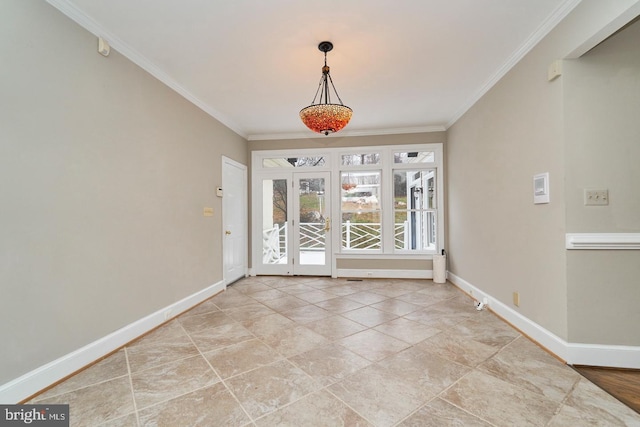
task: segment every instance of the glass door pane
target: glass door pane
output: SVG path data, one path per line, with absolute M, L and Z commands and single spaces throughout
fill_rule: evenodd
M 299 264 L 304 265 L 325 265 L 325 260 L 326 244 L 325 233 L 326 221 L 325 182 L 324 178 L 303 178 L 299 180 L 299 216 L 300 220 L 299 235 Z
M 286 179 L 264 179 L 262 187 L 263 192 L 262 221 L 262 236 L 263 242 L 262 259 L 262 263 L 267 265 L 288 263 L 288 244 L 287 231 L 288 223 L 287 212 L 288 196 L 287 192 L 288 188 Z
M 331 247 L 330 188 L 330 175 L 327 171 L 314 173 L 294 173 L 294 190 L 296 194 L 294 201 L 293 212 L 295 212 L 295 220 L 292 229 L 293 237 L 293 274 L 300 275 L 331 275 L 331 260 L 330 253 Z

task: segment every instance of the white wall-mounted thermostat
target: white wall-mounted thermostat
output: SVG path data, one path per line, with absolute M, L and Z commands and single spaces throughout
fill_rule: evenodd
M 223 197 L 223 189 L 221 187 L 217 187 L 216 190 L 216 195 L 219 197 Z
M 550 202 L 549 185 L 549 172 L 534 175 L 533 180 L 534 204 L 542 204 Z

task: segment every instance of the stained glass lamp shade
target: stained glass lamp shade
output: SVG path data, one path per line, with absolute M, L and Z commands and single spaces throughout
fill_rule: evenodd
M 322 76 L 318 88 L 311 105 L 304 108 L 300 111 L 300 116 L 304 124 L 311 130 L 318 133 L 323 133 L 326 135 L 337 132 L 344 128 L 349 122 L 353 113 L 352 109 L 343 104 L 336 90 L 330 75 L 330 67 L 327 66 L 326 59 L 327 52 L 333 49 L 332 43 L 326 41 L 320 43 L 318 47 L 325 55 L 325 64 L 322 69 Z M 332 103 L 331 98 L 330 87 L 331 87 L 339 103 Z

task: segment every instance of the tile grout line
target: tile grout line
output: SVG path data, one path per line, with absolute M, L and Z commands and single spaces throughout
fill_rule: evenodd
M 65 391 L 42 398 L 38 397 L 33 400 L 33 404 L 38 404 L 46 399 L 50 399 L 59 397 L 63 395 L 77 392 L 87 388 L 107 383 L 108 382 L 128 376 L 126 374 L 121 375 L 110 378 L 93 383 L 80 386 L 80 387 Z M 64 381 L 60 383 L 61 385 Z M 45 393 L 40 393 L 43 394 Z
M 139 411 L 138 413 L 137 403 L 135 397 L 135 391 L 134 393 L 132 374 L 128 355 L 127 348 L 125 345 L 124 349 L 125 357 L 127 368 L 130 388 L 132 400 L 133 400 L 134 409 L 134 413 L 136 418 L 136 422 L 138 426 L 140 426 Z
M 193 340 L 191 336 L 182 325 L 180 325 L 183 329 L 189 339 L 197 350 L 199 354 L 205 361 L 210 368 L 218 378 L 222 384 L 238 404 L 250 421 L 252 424 L 254 421 L 253 417 L 249 414 L 237 397 L 229 387 L 221 376 L 215 369 L 204 355 L 200 349 Z M 206 386 L 201 388 L 202 389 L 210 386 Z
M 418 324 L 427 327 L 429 326 L 427 325 L 407 319 L 403 316 L 400 316 L 394 313 L 389 313 L 397 317 L 386 322 L 383 322 L 377 325 L 371 326 L 364 324 L 352 319 L 342 316 L 342 314 L 346 313 L 366 307 L 371 307 L 377 310 L 379 310 L 385 313 L 389 312 L 372 307 L 372 304 L 377 304 L 382 301 L 378 301 L 371 304 L 365 304 L 359 301 L 348 299 L 349 295 L 354 295 L 350 294 L 345 296 L 336 296 L 336 298 L 344 298 L 348 300 L 356 303 L 363 304 L 363 306 L 355 309 L 344 311 L 346 312 L 338 313 L 331 312 L 331 315 L 326 317 L 334 317 L 338 316 L 343 319 L 354 322 L 366 328 L 366 329 L 337 339 L 333 339 L 325 337 L 333 344 L 339 345 L 349 351 L 351 350 L 343 346 L 336 341 L 338 341 L 361 332 L 365 332 L 369 330 L 373 330 L 381 333 L 391 338 L 396 339 L 405 343 L 409 345 L 409 349 L 418 343 L 412 343 L 393 336 L 389 334 L 385 333 L 381 331 L 377 331 L 375 328 L 385 323 L 396 320 L 401 318 Z M 289 318 L 289 319 L 293 321 L 299 325 L 311 330 L 312 332 L 316 332 L 305 325 L 315 322 L 321 321 L 324 319 L 320 319 L 313 321 L 305 323 L 301 323 Z M 284 312 L 272 309 L 278 314 L 288 318 L 284 313 L 288 310 L 286 310 Z M 454 295 L 453 297 L 441 300 L 434 302 L 434 304 L 446 301 L 455 297 Z M 306 305 L 312 305 L 317 307 L 322 308 L 315 303 L 311 303 L 305 300 L 301 300 L 309 303 Z M 381 295 L 386 297 L 383 301 L 392 299 L 394 298 L 383 295 Z M 382 361 L 380 360 L 374 361 L 368 360 L 374 364 Z M 288 357 L 293 357 L 300 354 L 305 353 L 303 352 L 296 354 Z M 258 301 L 259 303 L 268 307 L 264 302 Z M 407 293 L 416 292 L 416 291 L 407 292 Z M 283 357 L 288 358 L 280 353 Z M 419 309 L 423 309 L 426 307 L 422 307 Z M 398 300 L 398 301 L 405 302 L 405 301 Z M 263 343 L 268 346 L 264 341 Z M 363 290 L 358 292 L 364 292 Z M 442 333 L 441 329 L 439 333 Z M 331 291 L 326 291 L 329 293 Z M 324 300 L 319 302 L 326 301 Z M 407 349 L 401 350 L 403 351 Z M 391 355 L 387 357 L 391 357 Z
M 354 373 L 337 382 L 331 384 L 322 389 L 323 390 L 324 390 L 330 394 L 340 402 L 355 413 L 361 417 L 373 426 L 375 427 L 377 425 L 373 422 L 368 418 L 359 412 L 354 408 L 330 390 L 329 391 L 329 387 L 340 383 L 340 382 L 345 380 L 356 373 L 355 371 Z M 372 366 L 373 364 L 372 365 L 368 365 L 368 366 Z
M 252 331 L 249 328 L 245 328 L 253 335 L 256 340 L 279 355 L 282 358 L 266 365 L 262 365 L 244 372 L 228 377 L 227 379 L 235 378 L 253 371 L 284 361 L 288 362 L 290 365 L 304 373 L 311 381 L 317 384 L 317 381 L 305 371 L 290 360 L 289 357 L 294 357 L 305 352 L 303 352 L 294 354 L 294 355 L 287 357 L 279 351 L 271 347 Z M 264 418 L 281 410 L 299 401 L 309 395 L 322 390 L 322 388 L 303 395 L 299 398 L 282 406 L 271 412 L 260 416 L 254 419 L 247 412 L 237 398 L 220 377 L 220 378 L 223 383 L 245 411 L 254 424 L 258 420 Z M 279 311 L 271 308 L 262 302 L 254 299 L 256 301 L 266 307 L 274 311 L 274 313 L 282 316 L 292 321 L 297 326 L 302 326 L 306 328 L 304 325 L 299 323 L 294 320 L 287 317 Z M 236 344 L 234 344 L 221 348 L 227 348 Z M 255 319 L 268 316 L 268 315 L 258 317 Z M 215 370 L 213 366 L 209 365 Z M 241 322 L 235 322 L 241 324 Z M 307 328 L 311 331 L 316 333 L 308 328 Z
M 290 358 L 306 353 L 308 351 L 303 351 L 299 353 L 294 354 L 288 357 L 278 351 L 274 349 L 265 342 L 251 330 L 247 329 L 255 338 L 259 342 L 275 352 L 283 359 L 281 359 L 273 362 L 266 365 L 262 365 L 244 372 L 231 376 L 226 379 L 228 379 L 240 376 L 245 374 L 282 361 L 285 361 L 295 368 L 299 370 L 309 378 L 313 383 L 321 385 L 321 388 L 318 389 L 299 397 L 299 398 L 282 406 L 271 412 L 262 415 L 254 419 L 251 416 L 250 419 L 254 422 L 270 415 L 274 414 L 283 409 L 294 404 L 299 401 L 312 394 L 325 390 L 333 396 L 345 406 L 353 411 L 364 419 L 371 424 L 374 425 L 371 421 L 358 412 L 341 399 L 333 394 L 328 389 L 329 386 L 323 386 L 316 381 L 312 376 L 303 369 L 294 363 Z M 294 322 L 295 326 L 301 326 L 317 334 L 317 332 L 314 331 L 308 328 L 303 324 L 289 318 L 281 312 L 277 310 L 272 309 L 262 302 L 255 300 L 259 303 L 272 310 L 277 314 L 282 316 Z M 306 302 L 310 305 L 317 306 L 313 303 L 309 303 L 305 300 L 300 299 Z M 334 344 L 335 341 L 330 340 L 327 338 L 330 344 Z M 238 402 L 244 410 L 244 408 L 238 400 Z M 372 329 L 364 325 L 367 329 Z M 325 338 L 322 334 L 318 334 L 319 335 Z M 238 399 L 234 394 L 234 398 Z M 222 348 L 227 348 L 231 346 L 229 346 Z M 266 316 L 259 316 L 261 317 L 267 317 Z M 228 390 L 233 394 L 230 389 Z M 336 343 L 335 345 L 340 345 Z M 198 348 L 199 352 L 201 350 Z M 211 367 L 213 368 L 215 372 L 215 368 Z M 227 387 L 225 382 L 225 387 Z M 221 381 L 223 381 L 221 377 Z
M 292 361 L 288 359 L 285 359 L 293 366 L 301 371 L 311 379 L 315 383 L 321 386 L 319 389 L 306 394 L 293 401 L 289 402 L 281 407 L 278 408 L 270 413 L 264 414 L 254 420 L 255 421 L 265 418 L 270 415 L 274 414 L 283 409 L 290 406 L 315 393 L 325 391 L 335 398 L 341 403 L 348 408 L 368 422 L 373 426 L 376 425 L 368 419 L 353 408 L 329 390 L 329 387 L 333 385 L 337 384 L 341 381 L 337 381 L 328 385 L 324 386 L 320 384 L 312 377 L 308 373 L 298 366 Z M 349 375 L 350 376 L 356 373 L 357 371 Z M 346 376 L 343 380 L 347 378 Z
M 418 407 L 405 417 L 401 419 L 396 423 L 392 426 L 396 427 L 413 416 L 415 414 L 427 406 L 436 399 L 438 399 L 438 395 L 434 395 L 433 397 L 423 404 L 418 406 Z
M 193 355 L 188 355 L 176 358 L 166 362 L 146 367 L 143 369 L 137 370 L 135 371 L 136 375 L 145 372 L 149 370 L 168 365 L 172 363 L 180 362 L 193 357 L 197 356 L 197 354 L 191 354 Z M 127 361 L 128 367 L 132 377 L 133 373 L 130 367 L 127 356 Z M 184 328 L 180 322 L 176 321 L 177 324 L 184 330 Z M 185 335 L 191 340 L 188 334 Z M 197 346 L 193 345 L 195 346 L 197 350 Z M 171 320 L 174 321 L 176 320 Z
M 321 385 L 319 389 L 312 391 L 301 396 L 297 399 L 286 404 L 269 413 L 261 415 L 260 417 L 256 418 L 256 420 L 267 417 L 269 415 L 274 414 L 279 411 L 287 407 L 292 405 L 297 402 L 312 394 L 316 393 L 324 389 L 321 384 L 320 384 L 309 374 L 297 365 L 292 361 L 287 358 L 283 359 L 296 369 L 300 370 L 304 374 L 315 384 Z
M 154 368 L 167 365 L 173 363 L 185 361 L 185 360 L 195 358 L 199 356 L 202 357 L 209 366 L 214 372 L 214 374 L 220 379 L 220 383 L 222 380 L 216 371 L 215 371 L 206 358 L 193 341 L 191 337 L 179 321 L 178 324 L 182 329 L 185 334 L 194 346 L 199 353 L 193 355 L 179 358 L 163 364 L 153 366 L 140 371 L 136 372 L 136 374 L 141 373 Z M 214 384 L 209 384 L 199 387 L 197 387 L 191 390 L 152 404 L 141 409 L 145 410 L 187 395 L 196 391 L 202 390 L 216 384 L 215 382 Z M 222 383 L 225 387 L 226 389 L 226 384 Z
M 287 359 L 284 355 L 267 344 L 259 337 L 252 332 L 251 330 L 247 329 L 253 336 L 254 338 L 237 343 L 226 346 L 221 347 L 217 349 L 210 351 L 212 352 L 228 348 L 245 342 L 254 339 L 270 349 L 279 355 L 281 359 L 275 361 L 264 365 L 259 366 L 237 374 L 232 375 L 226 378 L 226 380 L 232 379 L 244 374 L 257 370 L 263 367 L 268 366 L 281 361 Z M 214 370 L 216 369 L 212 367 Z
M 470 375 L 476 370 L 477 366 L 472 368 L 466 373 L 455 381 L 451 383 L 448 387 L 446 387 L 439 393 L 434 397 L 440 399 L 470 415 L 483 421 L 487 423 L 492 426 L 496 425 L 492 423 L 476 414 L 475 414 L 444 398 L 444 393 L 452 388 L 464 378 Z
M 344 381 L 359 373 L 366 368 L 361 368 L 353 372 L 349 373 L 343 378 L 324 386 L 307 372 L 295 363 L 292 359 L 305 353 L 313 351 L 327 345 L 335 345 L 340 346 L 351 352 L 354 352 L 346 347 L 339 345 L 338 341 L 347 337 L 333 339 L 317 332 L 309 327 L 310 324 L 321 321 L 329 317 L 336 317 L 336 319 L 344 319 L 360 325 L 365 328 L 363 331 L 355 332 L 346 337 L 359 333 L 374 330 L 379 326 L 398 319 L 404 319 L 415 322 L 425 327 L 430 327 L 429 324 L 405 318 L 411 312 L 401 316 L 394 313 L 389 313 L 397 316 L 393 319 L 371 327 L 343 316 L 341 315 L 357 309 L 349 310 L 343 313 L 338 313 L 327 310 L 330 314 L 327 317 L 309 322 L 301 323 L 292 319 L 293 323 L 284 327 L 278 326 L 277 322 L 274 322 L 275 327 L 267 329 L 275 333 L 282 329 L 291 327 L 296 328 L 300 326 L 317 334 L 323 337 L 327 340 L 327 344 L 317 345 L 310 349 L 302 351 L 287 357 L 280 351 L 275 350 L 258 336 L 251 330 L 244 326 L 243 322 L 251 320 L 257 320 L 272 314 L 276 314 L 286 317 L 280 310 L 270 307 L 264 303 L 272 300 L 260 301 L 241 291 L 237 291 L 238 296 L 246 297 L 248 301 L 254 301 L 250 304 L 258 304 L 269 309 L 271 314 L 262 314 L 252 319 L 251 312 L 248 311 L 250 318 L 244 320 L 237 320 L 228 315 L 227 311 L 220 308 L 214 303 L 212 303 L 212 313 L 216 309 L 227 316 L 231 322 L 240 326 L 248 331 L 247 339 L 236 343 L 222 345 L 219 349 L 211 350 L 211 352 L 232 347 L 253 339 L 257 342 L 271 350 L 281 358 L 275 361 L 223 379 L 222 374 L 217 372 L 212 363 L 204 356 L 210 352 L 204 353 L 195 343 L 194 339 L 186 329 L 182 322 L 178 318 L 176 323 L 187 336 L 197 352 L 190 356 L 180 358 L 175 361 L 165 363 L 157 366 L 163 366 L 167 364 L 186 360 L 198 356 L 203 357 L 208 366 L 213 370 L 214 374 L 225 389 L 230 394 L 246 415 L 248 420 L 244 425 L 255 425 L 256 421 L 277 413 L 285 408 L 291 406 L 315 393 L 326 392 L 347 408 L 372 424 L 369 420 L 328 389 L 334 386 L 338 387 Z M 305 394 L 290 402 L 266 414 L 260 415 L 254 419 L 247 411 L 237 397 L 229 387 L 226 381 L 257 370 L 269 365 L 281 362 L 286 359 L 287 364 L 303 372 L 304 376 L 309 377 L 315 384 L 320 386 L 320 388 Z M 515 383 L 508 379 L 504 379 L 494 376 L 492 373 L 481 370 L 480 367 L 495 359 L 509 348 L 522 339 L 526 340 L 526 336 L 519 334 L 504 345 L 496 346 L 498 348 L 491 355 L 479 363 L 469 366 L 469 371 L 443 389 L 425 402 L 422 403 L 409 414 L 400 420 L 392 424 L 396 426 L 402 423 L 437 399 L 450 405 L 476 419 L 485 421 L 490 425 L 495 426 L 483 418 L 455 404 L 444 398 L 445 394 L 450 391 L 465 378 L 469 378 L 470 375 L 477 374 L 489 375 L 497 380 L 523 391 L 532 393 L 533 391 L 519 385 L 519 383 Z M 57 394 L 56 396 L 80 390 L 94 385 L 98 385 L 118 378 L 122 379 L 123 376 L 128 375 L 131 397 L 133 400 L 133 413 L 125 414 L 114 419 L 126 418 L 135 413 L 137 425 L 141 424 L 140 411 L 137 403 L 133 385 L 133 377 L 131 359 L 136 355 L 129 355 L 130 349 L 125 346 L 123 349 L 127 370 L 126 374 L 85 386 L 80 387 L 77 389 Z M 555 416 L 562 411 L 562 409 L 567 403 L 583 378 L 578 377 L 573 384 L 569 391 L 567 391 L 562 399 L 551 399 L 557 406 L 551 419 L 544 424 L 547 425 L 553 421 Z M 384 335 L 394 338 L 407 343 L 410 347 L 394 353 L 380 360 L 375 361 L 369 360 L 360 355 L 371 364 L 366 366 L 373 366 L 414 347 L 420 343 L 428 340 L 434 336 L 422 340 L 418 343 L 412 344 L 394 336 L 381 331 L 377 331 Z M 143 409 L 143 411 L 156 406 L 208 387 L 213 387 L 216 383 L 196 388 L 190 391 L 156 403 Z M 446 333 L 454 333 L 457 325 L 472 318 L 464 318 L 455 323 L 455 325 L 447 325 L 446 329 L 441 329 L 439 334 Z M 301 299 L 306 305 L 315 306 L 323 309 L 323 307 L 316 305 L 328 300 L 314 302 L 310 302 L 298 297 L 297 294 L 290 294 L 285 291 L 281 291 L 288 297 Z M 427 310 L 432 308 L 436 305 L 456 298 L 456 296 L 442 300 L 438 300 L 428 306 L 418 305 L 418 310 Z M 315 288 L 309 284 L 310 289 L 306 292 L 313 292 L 320 291 L 331 294 L 328 290 L 332 287 L 322 288 Z M 347 298 L 354 294 L 343 295 L 337 295 L 333 294 L 336 298 L 340 298 L 360 304 L 363 303 Z M 274 290 L 280 290 L 280 288 L 276 288 L 264 282 L 265 291 Z M 410 302 L 379 294 L 386 297 L 384 301 L 395 300 L 410 304 Z M 388 313 L 384 310 L 378 309 L 372 305 L 380 303 L 380 301 L 372 304 L 366 304 L 358 308 L 369 307 Z M 412 290 L 402 295 L 406 295 L 419 291 L 417 290 Z M 294 282 L 289 282 L 285 286 L 294 286 Z M 154 366 L 135 373 L 143 372 L 154 367 Z M 104 422 L 106 423 L 113 422 L 113 418 Z M 444 358 L 454 363 L 458 363 L 446 357 Z M 271 324 L 266 321 L 262 326 Z M 548 397 L 545 393 L 541 393 L 542 396 Z M 369 291 L 374 293 L 377 288 Z M 495 344 L 500 344 L 502 340 L 494 343 Z M 484 318 L 478 318 L 480 323 Z M 462 328 L 463 331 L 468 332 L 466 328 Z M 336 378 L 330 376 L 331 381 Z M 471 407 L 471 409 L 477 410 L 478 408 Z M 210 313 L 198 313 L 204 315 Z M 215 332 L 213 335 L 218 336 Z M 264 337 L 268 337 L 267 333 Z
M 350 405 L 338 396 L 329 390 L 330 386 L 337 384 L 356 374 L 363 369 L 380 363 L 381 361 L 398 354 L 414 346 L 414 344 L 408 343 L 409 347 L 402 350 L 392 355 L 390 355 L 382 359 L 375 361 L 370 360 L 365 357 L 359 355 L 348 348 L 341 345 L 337 341 L 346 337 L 344 337 L 334 340 L 330 340 L 331 344 L 337 345 L 343 348 L 348 351 L 352 352 L 357 355 L 371 363 L 366 366 L 356 371 L 351 373 L 345 377 L 326 386 L 325 386 L 316 392 L 325 391 L 331 395 L 345 406 L 372 425 L 375 426 L 373 422 Z M 332 313 L 332 315 L 341 317 L 346 320 L 352 321 L 356 323 L 365 327 L 367 329 L 348 335 L 347 337 L 352 335 L 363 332 L 371 330 L 380 325 L 376 325 L 372 327 L 363 324 L 340 315 L 344 313 Z M 347 294 L 347 296 L 337 296 L 340 298 L 344 298 L 354 302 L 362 304 L 361 302 L 349 299 Z M 346 311 L 345 313 L 365 307 L 370 307 L 371 305 L 364 304 L 363 306 L 355 309 Z M 292 361 L 288 359 L 289 361 L 304 372 L 306 373 L 306 371 L 298 366 Z M 394 319 L 390 320 L 392 321 L 402 317 L 403 316 L 399 316 Z M 392 338 L 399 339 L 386 334 L 382 333 Z M 391 299 L 391 297 L 387 297 L 386 300 Z M 301 400 L 302 398 L 296 400 L 296 402 Z M 291 403 L 285 406 L 295 403 L 295 402 L 291 402 Z M 417 410 L 423 406 L 420 406 Z M 405 342 L 407 341 L 399 340 Z M 290 357 L 297 356 L 295 355 Z M 306 352 L 302 352 L 301 354 Z M 310 376 L 309 374 L 306 375 Z
M 444 389 L 436 396 L 448 403 L 475 417 L 480 419 L 492 425 L 495 425 L 477 414 L 474 414 L 443 397 L 443 394 L 464 378 L 475 372 L 490 376 L 495 379 L 520 390 L 531 393 L 538 394 L 542 397 L 549 398 L 543 394 L 534 392 L 517 384 L 495 376 L 489 372 L 485 372 L 478 369 L 478 368 L 489 360 L 495 357 L 519 339 L 526 338 L 520 332 L 516 337 L 498 349 L 490 356 L 481 362 L 472 367 L 469 372 L 464 375 Z M 570 392 L 567 393 L 554 412 L 555 416 L 562 406 L 577 384 L 577 381 L 573 386 Z M 552 421 L 554 417 L 552 417 L 545 425 Z
M 554 412 L 554 416 L 552 416 L 548 422 L 544 425 L 547 426 L 553 421 L 554 417 L 560 413 L 563 407 L 567 405 L 567 403 L 566 403 L 572 395 L 575 390 L 578 386 L 582 379 L 582 377 L 578 377 L 570 389 L 559 403 Z

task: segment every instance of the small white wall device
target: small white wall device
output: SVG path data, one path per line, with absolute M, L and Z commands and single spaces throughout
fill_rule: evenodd
M 110 46 L 107 41 L 102 38 L 103 37 L 98 37 L 98 52 L 102 55 L 106 57 L 109 55 L 110 51 Z
M 549 172 L 534 175 L 533 180 L 534 204 L 542 204 L 550 202 L 549 185 Z

